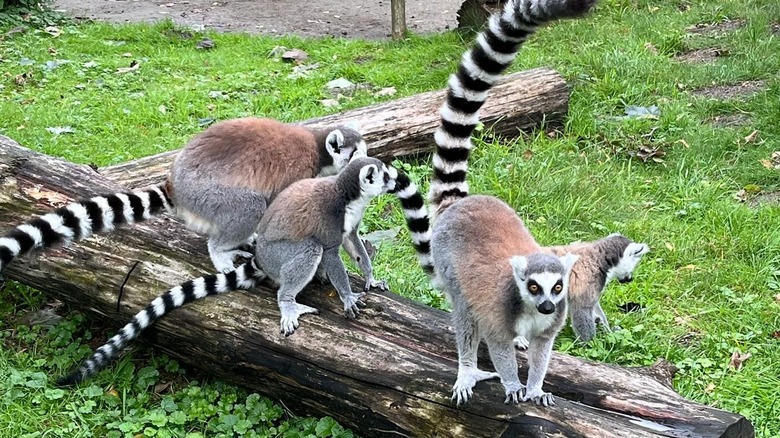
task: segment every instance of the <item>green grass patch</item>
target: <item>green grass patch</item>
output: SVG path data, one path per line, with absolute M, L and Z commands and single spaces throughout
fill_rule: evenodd
M 515 207 L 539 241 L 548 244 L 600 238 L 616 230 L 652 246 L 631 284 L 610 286 L 602 304 L 612 323 L 624 329 L 610 334 L 601 333 L 587 346 L 576 345 L 568 327 L 559 337 L 556 348 L 574 355 L 621 365 L 649 365 L 661 356 L 681 368 L 674 386 L 685 397 L 746 415 L 755 424 L 760 437 L 780 437 L 780 406 L 776 400 L 780 354 L 780 209 L 776 203 L 753 205 L 740 201 L 780 190 L 779 170 L 766 168 L 773 152 L 780 150 L 780 56 L 780 39 L 771 33 L 770 24 L 780 18 L 780 4 L 771 0 L 687 1 L 605 0 L 587 20 L 561 23 L 539 33 L 528 45 L 512 70 L 548 65 L 562 72 L 572 86 L 569 120 L 563 132 L 535 134 L 512 140 L 486 137 L 477 142 L 470 180 L 473 192 L 497 195 Z M 194 48 L 201 34 L 190 37 L 166 23 L 157 25 L 63 25 L 58 36 L 34 28 L 6 39 L 0 47 L 0 132 L 31 148 L 76 162 L 108 165 L 180 147 L 212 120 L 260 114 L 291 122 L 443 87 L 467 43 L 454 33 L 423 37 L 413 36 L 401 42 L 371 42 L 333 39 L 311 40 L 208 33 L 217 46 L 208 52 Z M 0 436 L 38 436 L 45 430 L 56 430 L 55 436 L 184 436 L 188 433 L 217 436 L 252 430 L 259 436 L 342 436 L 329 419 L 295 419 L 267 399 L 180 368 L 175 362 L 142 347 L 75 391 L 57 391 L 46 376 L 59 375 L 89 352 L 91 333 L 110 334 L 116 328 L 100 326 L 75 313 L 53 328 L 26 327 L 18 317 L 46 302 L 37 292 L 15 286 L 4 289 L 0 309 L 0 388 L 13 396 L 0 400 Z M 381 245 L 374 263 L 377 278 L 386 278 L 394 291 L 437 307 L 446 306 L 418 268 L 395 200 L 387 196 L 373 203 L 363 223 L 363 232 L 399 228 L 399 236 Z M 340 108 L 325 108 L 319 101 L 331 97 L 324 84 L 339 77 L 398 90 L 397 96 L 377 98 L 367 90 L 341 100 Z M 694 96 L 697 87 L 762 80 L 767 87 L 749 96 L 722 101 Z M 294 66 L 267 56 L 279 45 L 304 49 L 320 67 L 299 78 L 289 78 Z M 705 47 L 725 48 L 729 54 L 706 64 L 685 64 L 672 59 L 678 53 Z M 684 29 L 699 23 L 716 23 L 728 19 L 745 19 L 745 26 L 723 35 L 691 35 Z M 720 129 L 707 120 L 732 113 L 747 114 L 749 125 Z M 626 105 L 658 106 L 659 117 L 624 120 Z M 430 160 L 399 162 L 427 188 Z M 735 349 L 752 355 L 737 372 L 727 364 Z M 641 311 L 623 314 L 618 305 L 639 302 Z M 156 394 L 155 385 L 172 381 L 176 391 Z M 136 60 L 140 68 L 120 74 Z M 655 159 L 640 159 L 650 150 Z

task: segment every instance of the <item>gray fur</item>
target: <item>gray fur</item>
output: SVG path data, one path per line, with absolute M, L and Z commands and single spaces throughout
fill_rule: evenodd
M 248 257 L 252 254 L 236 249 L 244 244 L 253 243 L 253 233 L 269 205 L 280 192 L 295 180 L 335 174 L 341 170 L 352 155 L 365 156 L 365 143 L 359 132 L 343 126 L 313 129 L 283 124 L 267 119 L 239 119 L 231 122 L 238 125 L 232 130 L 224 129 L 214 132 L 208 130 L 191 141 L 180 153 L 172 167 L 170 179 L 177 215 L 184 219 L 190 229 L 209 236 L 208 249 L 213 263 L 219 271 L 226 272 L 233 269 L 233 262 L 238 257 Z M 253 135 L 236 132 L 242 130 L 258 129 Z
M 558 255 L 568 252 L 581 256 L 572 271 L 569 289 L 569 302 L 572 327 L 580 342 L 587 342 L 595 336 L 598 323 L 607 331 L 611 330 L 607 317 L 599 302 L 607 285 L 614 278 L 623 283 L 632 281 L 634 270 L 643 256 L 650 250 L 645 243 L 636 243 L 621 234 L 613 234 L 605 238 L 594 241 L 546 248 L 551 252 Z
M 317 313 L 316 309 L 298 304 L 295 300 L 296 296 L 316 275 L 321 279 L 327 278 L 340 295 L 346 318 L 356 318 L 365 292 L 353 293 L 345 267 L 339 255 L 339 249 L 343 244 L 353 258 L 357 259 L 366 279 L 366 290 L 372 285 L 385 283 L 374 281 L 371 270 L 371 264 L 363 243 L 357 232 L 357 228 L 345 230 L 345 220 L 350 214 L 350 206 L 358 203 L 362 206 L 374 196 L 391 191 L 395 188 L 396 171 L 375 158 L 358 158 L 349 163 L 339 175 L 294 183 L 282 192 L 277 199 L 269 208 L 257 228 L 257 244 L 255 248 L 255 260 L 264 273 L 279 285 L 278 302 L 281 314 L 280 331 L 286 336 L 293 334 L 299 323 L 297 318 L 306 313 Z M 357 212 L 362 216 L 362 210 Z
M 569 254 L 559 257 L 542 252 L 515 213 L 507 205 L 496 198 L 472 195 L 453 204 L 442 213 L 434 227 L 431 243 L 431 252 L 436 274 L 435 283 L 447 296 L 453 307 L 452 318 L 458 350 L 458 377 L 453 388 L 453 400 L 458 404 L 466 402 L 472 395 L 476 382 L 499 376 L 506 394 L 506 403 L 530 400 L 545 406 L 555 404 L 552 395 L 543 391 L 542 386 L 555 337 L 565 323 L 567 313 L 566 296 L 569 274 L 577 256 Z M 520 382 L 513 341 L 518 332 L 529 338 L 533 354 L 529 355 L 529 379 L 526 387 Z M 481 340 L 486 342 L 496 373 L 481 371 L 477 366 L 476 350 Z M 529 292 L 530 286 L 540 288 L 535 292 Z

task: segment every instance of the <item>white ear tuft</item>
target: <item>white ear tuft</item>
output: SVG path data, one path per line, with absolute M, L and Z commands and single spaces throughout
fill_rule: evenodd
M 627 247 L 625 251 L 625 255 L 642 256 L 650 251 L 649 246 L 643 243 L 635 243 L 631 242 Z
M 570 273 L 574 265 L 580 256 L 576 254 L 571 253 L 567 253 L 559 258 L 564 268 L 564 272 Z
M 523 283 L 527 278 L 526 271 L 528 264 L 526 257 L 522 256 L 513 256 L 510 260 L 510 264 L 513 270 L 513 275 L 515 279 L 518 283 Z
M 334 155 L 338 155 L 345 142 L 344 135 L 339 129 L 335 129 L 328 134 L 325 141 L 327 150 L 330 154 Z
M 357 123 L 358 122 L 353 120 L 348 122 L 343 125 L 345 127 L 353 130 L 359 132 L 360 128 L 360 125 Z
M 360 173 L 361 177 L 361 183 L 364 184 L 373 185 L 377 177 L 378 169 L 375 165 L 371 164 L 366 166 L 362 168 Z

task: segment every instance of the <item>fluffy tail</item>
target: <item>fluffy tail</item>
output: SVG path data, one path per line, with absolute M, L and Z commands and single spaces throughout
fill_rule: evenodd
M 408 175 L 402 171 L 398 171 L 394 193 L 400 201 L 408 228 L 412 238 L 413 245 L 416 251 L 420 264 L 425 272 L 429 274 L 433 272 L 433 267 L 430 255 L 430 244 L 431 234 L 429 216 L 424 201 L 423 197 L 415 183 L 411 181 Z
M 152 216 L 167 211 L 172 212 L 173 205 L 169 197 L 164 183 L 149 188 L 130 193 L 117 193 L 79 201 L 60 208 L 52 212 L 35 218 L 13 229 L 0 239 L 0 273 L 15 259 L 36 248 L 48 248 L 57 245 L 67 245 L 74 241 L 86 239 L 93 234 L 112 231 L 115 227 L 125 224 L 131 224 L 147 220 Z
M 97 349 L 94 354 L 79 367 L 68 375 L 59 379 L 57 384 L 61 386 L 67 386 L 76 384 L 94 375 L 109 363 L 131 341 L 140 336 L 141 332 L 151 325 L 157 320 L 177 308 L 194 301 L 208 296 L 240 289 L 248 290 L 260 283 L 266 276 L 256 265 L 254 260 L 239 266 L 234 270 L 227 273 L 213 274 L 188 281 L 171 289 L 155 299 L 142 310 L 112 338 L 105 344 Z
M 504 70 L 509 67 L 526 39 L 545 23 L 566 17 L 574 17 L 586 13 L 597 0 L 508 0 L 500 12 L 496 12 L 490 17 L 488 27 L 479 34 L 473 47 L 464 54 L 457 72 L 450 77 L 447 98 L 440 110 L 441 124 L 435 133 L 436 146 L 433 161 L 434 172 L 429 191 L 429 198 L 434 218 L 443 212 L 449 205 L 468 195 L 469 189 L 467 181 L 468 160 L 472 146 L 470 138 L 479 120 L 477 112 L 486 100 L 488 91 L 496 82 Z

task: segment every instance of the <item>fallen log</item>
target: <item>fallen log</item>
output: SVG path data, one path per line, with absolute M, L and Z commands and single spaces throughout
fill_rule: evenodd
M 683 399 L 671 387 L 672 370 L 662 361 L 651 367 L 629 368 L 592 362 L 557 353 L 552 358 L 545 386 L 557 395 L 557 405 L 546 408 L 527 403 L 506 406 L 499 381 L 478 383 L 473 400 L 458 409 L 448 400 L 457 369 L 456 353 L 447 314 L 388 292 L 371 292 L 366 299 L 367 307 L 358 320 L 346 320 L 334 290 L 313 283 L 300 295 L 300 302 L 322 309 L 320 316 L 305 316 L 295 334 L 287 339 L 279 333 L 275 290 L 265 285 L 250 293 L 240 292 L 209 298 L 173 312 L 153 326 L 142 339 L 183 362 L 285 402 L 295 413 L 332 417 L 365 437 L 396 437 L 400 436 L 455 437 L 563 436 L 568 437 L 753 437 L 753 426 L 745 417 Z M 193 235 L 172 218 L 160 217 L 146 223 L 49 252 L 21 258 L 9 267 L 5 276 L 39 289 L 78 308 L 120 326 L 156 296 L 177 283 L 211 270 L 203 238 Z M 24 149 L 10 139 L 0 136 L 0 222 L 6 227 L 76 198 L 114 191 L 120 188 L 88 167 L 76 165 Z M 120 311 L 116 311 L 117 290 L 136 261 L 139 265 L 128 278 Z M 484 352 L 480 360 L 487 368 L 489 362 Z M 525 369 L 525 358 L 521 352 L 521 375 Z
M 384 159 L 430 151 L 434 144 L 432 134 L 439 124 L 438 109 L 444 100 L 445 90 L 439 90 L 421 94 L 301 122 L 304 126 L 324 126 L 337 124 L 356 123 L 368 143 L 369 155 Z M 549 127 L 560 127 L 568 110 L 568 88 L 565 80 L 556 71 L 546 68 L 537 68 L 530 70 L 507 75 L 490 91 L 490 98 L 480 111 L 481 121 L 498 135 L 515 137 L 520 130 L 529 130 L 539 126 L 542 121 Z M 121 181 L 126 187 L 137 188 L 158 183 L 165 179 L 177 151 L 171 151 L 100 169 L 110 180 Z

